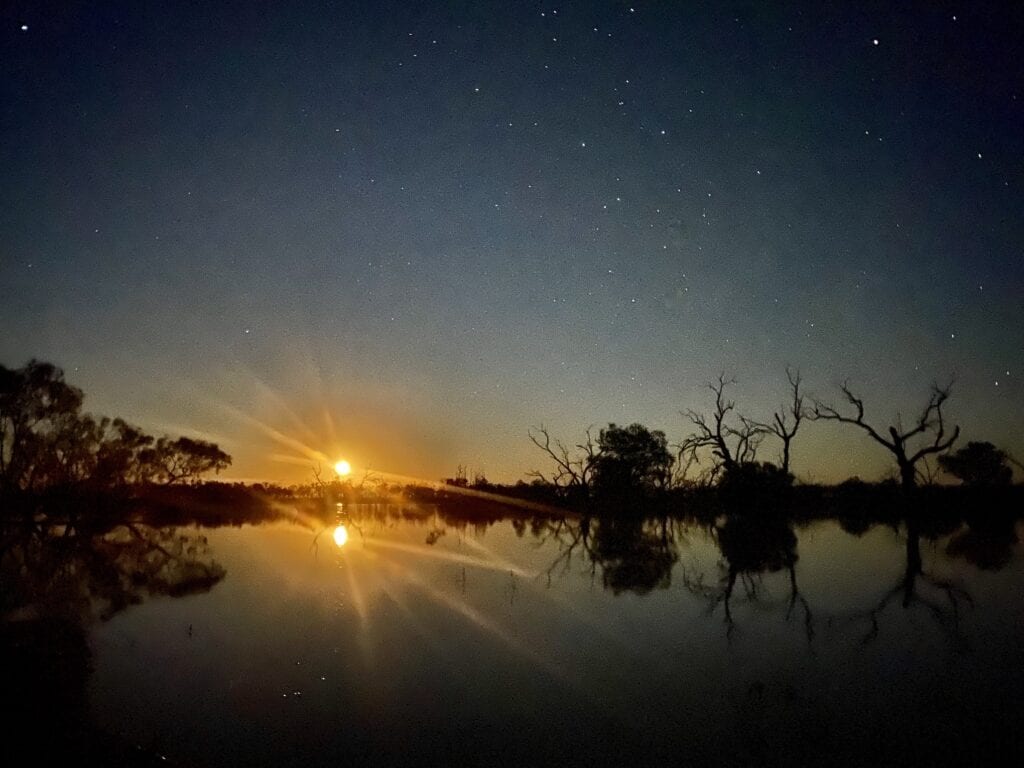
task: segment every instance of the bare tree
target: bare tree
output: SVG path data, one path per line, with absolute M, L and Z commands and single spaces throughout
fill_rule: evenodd
M 911 489 L 917 486 L 917 463 L 927 456 L 944 452 L 956 441 L 960 432 L 959 426 L 955 426 L 951 434 L 947 435 L 942 408 L 950 393 L 951 384 L 943 387 L 934 384 L 927 404 L 911 428 L 904 429 L 898 414 L 895 425 L 888 426 L 888 439 L 864 420 L 864 407 L 863 400 L 854 395 L 845 381 L 840 388 L 846 400 L 855 410 L 855 415 L 844 415 L 832 406 L 816 401 L 810 418 L 817 420 L 829 420 L 856 425 L 868 433 L 870 437 L 891 452 L 895 458 L 900 472 L 901 483 L 904 489 Z M 922 439 L 926 442 L 914 452 L 911 446 L 912 441 L 919 444 Z
M 580 496 L 584 499 L 589 496 L 593 472 L 599 448 L 592 435 L 592 428 L 587 428 L 585 441 L 574 446 L 576 452 L 572 453 L 570 448 L 560 440 L 552 438 L 548 430 L 542 425 L 529 431 L 528 435 L 531 442 L 543 451 L 554 463 L 554 469 L 547 475 L 536 469 L 527 474 L 571 494 Z
M 735 411 L 735 402 L 725 396 L 726 386 L 736 383 L 734 378 L 727 379 L 724 374 L 720 374 L 715 382 L 706 385 L 715 394 L 715 407 L 710 417 L 692 410 L 682 412 L 697 429 L 679 445 L 680 465 L 689 466 L 699 463 L 698 452 L 708 449 L 714 458 L 708 480 L 713 481 L 721 472 L 733 469 L 738 465 L 754 461 L 757 451 L 767 432 L 766 428 L 742 416 L 738 417 L 739 425 L 730 422 L 730 414 Z
M 783 472 L 788 474 L 790 470 L 791 444 L 798 430 L 803 419 L 807 414 L 804 404 L 804 396 L 801 390 L 802 377 L 799 369 L 794 370 L 787 365 L 786 370 L 787 379 L 790 385 L 791 397 L 790 402 L 774 413 L 771 423 L 757 425 L 764 430 L 778 437 L 783 443 L 781 462 L 781 468 Z

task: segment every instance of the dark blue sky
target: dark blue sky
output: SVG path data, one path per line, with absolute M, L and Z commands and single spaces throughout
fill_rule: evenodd
M 957 376 L 950 408 L 969 439 L 988 439 L 1024 455 L 1024 194 L 1024 16 L 1019 8 L 927 2 L 895 10 L 889 4 L 553 3 L 110 3 L 6 3 L 0 13 L 0 167 L 4 168 L 0 207 L 0 363 L 18 366 L 33 356 L 57 362 L 86 391 L 89 410 L 126 416 L 151 429 L 211 436 L 235 454 L 235 477 L 306 478 L 312 450 L 389 472 L 437 478 L 462 463 L 508 480 L 541 463 L 524 436 L 538 422 L 571 439 L 589 424 L 641 421 L 679 441 L 688 431 L 680 409 L 708 407 L 704 383 L 724 371 L 736 377 L 740 411 L 763 418 L 785 394 L 785 364 L 801 367 L 810 390 L 827 398 L 847 376 L 877 421 L 920 410 L 931 382 Z M 860 434 L 814 423 L 798 439 L 793 460 L 799 477 L 826 480 L 887 470 L 887 457 Z

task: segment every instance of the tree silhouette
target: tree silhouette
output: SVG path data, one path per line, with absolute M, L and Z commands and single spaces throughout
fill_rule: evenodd
M 917 463 L 927 456 L 944 452 L 956 441 L 960 432 L 959 426 L 955 426 L 952 433 L 947 436 L 942 408 L 950 393 L 950 386 L 942 387 L 933 384 L 928 402 L 912 428 L 903 428 L 898 414 L 896 424 L 888 427 L 888 439 L 865 421 L 865 411 L 863 400 L 854 395 L 847 383 L 843 383 L 841 390 L 846 400 L 855 410 L 854 415 L 844 415 L 832 406 L 816 400 L 811 418 L 817 420 L 830 420 L 857 426 L 868 433 L 870 437 L 893 454 L 898 466 L 903 489 L 911 489 L 917 486 Z M 914 451 L 910 442 L 924 440 L 923 446 Z
M 143 451 L 142 460 L 151 478 L 166 484 L 170 484 L 196 478 L 210 471 L 218 472 L 231 464 L 231 457 L 211 442 L 182 437 L 173 440 L 165 436 L 157 440 L 154 448 Z
M 700 463 L 700 452 L 707 450 L 711 452 L 712 463 L 706 479 L 711 484 L 723 471 L 727 472 L 739 465 L 755 460 L 757 451 L 767 432 L 766 428 L 742 416 L 730 421 L 730 414 L 735 411 L 735 401 L 727 398 L 725 392 L 728 385 L 735 384 L 735 379 L 727 379 L 724 373 L 718 376 L 717 380 L 706 385 L 715 394 L 715 406 L 710 418 L 699 412 L 688 410 L 684 413 L 696 430 L 679 445 L 680 462 L 687 467 Z
M 798 431 L 803 418 L 807 415 L 804 403 L 804 396 L 801 390 L 802 378 L 799 369 L 792 369 L 787 365 L 786 374 L 790 386 L 791 396 L 790 402 L 774 413 L 771 422 L 757 425 L 766 431 L 778 437 L 783 443 L 780 468 L 784 474 L 790 474 L 791 444 Z
M 585 432 L 586 438 L 584 442 L 575 445 L 575 453 L 559 439 L 552 439 L 548 430 L 542 425 L 528 432 L 529 439 L 551 459 L 555 467 L 548 475 L 538 470 L 530 471 L 529 475 L 544 483 L 549 484 L 561 490 L 568 501 L 584 501 L 589 498 L 591 486 L 591 478 L 598 449 L 589 427 Z
M 1012 478 L 1012 470 L 1007 464 L 1007 455 L 989 442 L 972 442 L 954 453 L 939 456 L 938 460 L 943 471 L 960 479 L 965 485 L 987 487 L 1009 485 Z
M 208 471 L 218 472 L 229 465 L 232 459 L 214 443 L 189 438 L 153 437 L 120 419 L 97 418 L 82 412 L 83 392 L 65 381 L 63 370 L 51 364 L 32 360 L 19 370 L 0 366 L 0 495 L 20 493 L 38 494 L 55 490 L 85 490 L 108 493 L 150 482 L 169 484 L 197 478 Z
M 592 461 L 594 489 L 596 493 L 605 498 L 643 495 L 666 489 L 670 483 L 674 460 L 669 450 L 665 434 L 661 431 L 652 431 L 638 423 L 623 428 L 611 423 L 599 432 L 598 451 Z
M 31 488 L 41 481 L 37 474 L 55 471 L 54 460 L 60 461 L 60 454 L 53 452 L 66 442 L 65 432 L 82 430 L 77 422 L 83 399 L 82 390 L 65 383 L 62 369 L 33 359 L 22 368 L 13 370 L 0 365 L 0 490 Z

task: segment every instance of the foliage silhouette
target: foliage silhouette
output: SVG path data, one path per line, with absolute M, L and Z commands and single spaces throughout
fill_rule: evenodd
M 78 761 L 86 764 L 147 765 L 164 763 L 160 755 L 96 729 L 89 721 L 87 687 L 92 657 L 85 633 L 94 622 L 103 621 L 153 595 L 180 596 L 208 591 L 225 577 L 225 570 L 209 557 L 207 540 L 200 534 L 133 523 L 97 533 L 40 522 L 8 521 L 0 526 L 0 670 L 5 683 L 0 698 L 7 724 L 3 749 L 21 757 L 31 755 L 34 765 Z
M 764 575 L 786 570 L 789 576 L 790 593 L 786 607 L 786 619 L 791 618 L 798 607 L 803 611 L 805 632 L 809 643 L 813 637 L 813 616 L 809 604 L 800 592 L 796 575 L 797 551 L 797 539 L 791 523 L 783 517 L 775 516 L 763 517 L 737 508 L 711 527 L 711 531 L 723 558 L 723 571 L 717 584 L 706 584 L 702 573 L 684 573 L 684 584 L 690 592 L 707 600 L 709 616 L 721 605 L 723 609 L 727 637 L 731 637 L 736 625 L 732 608 L 737 584 L 742 587 L 744 598 L 750 603 L 760 603 L 764 600 L 762 581 Z
M 231 464 L 231 458 L 214 443 L 190 438 L 153 437 L 120 419 L 96 418 L 82 412 L 83 392 L 65 381 L 63 371 L 52 364 L 32 360 L 20 369 L 9 369 L 0 365 L 0 496 L 9 497 L 13 495 L 124 494 L 137 487 L 149 483 L 170 484 L 194 480 L 209 472 L 218 472 Z
M 599 519 L 592 542 L 591 555 L 602 570 L 602 581 L 605 588 L 617 594 L 627 591 L 642 595 L 657 589 L 664 589 L 670 586 L 672 569 L 678 559 L 678 553 L 666 518 L 647 521 L 641 518 L 631 517 L 605 516 Z
M 1010 484 L 1012 477 L 1012 470 L 1007 463 L 1007 455 L 989 442 L 972 442 L 955 452 L 939 456 L 938 460 L 943 471 L 960 479 L 967 486 L 1002 486 Z
M 674 460 L 668 448 L 668 443 L 664 433 L 660 431 L 652 431 L 637 423 L 623 428 L 612 423 L 599 432 L 597 452 L 592 461 L 594 492 L 599 499 L 612 500 L 639 499 L 667 489 L 670 483 Z

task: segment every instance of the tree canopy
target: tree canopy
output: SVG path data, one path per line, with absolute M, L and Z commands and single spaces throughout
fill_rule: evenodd
M 98 490 L 109 490 L 147 483 L 167 484 L 192 480 L 210 471 L 218 472 L 231 464 L 231 457 L 212 442 L 188 438 L 154 437 L 118 418 L 96 418 L 82 411 L 83 391 L 65 381 L 63 371 L 52 364 L 31 359 L 22 369 L 8 369 L 0 364 L 0 493 L 38 492 L 54 488 L 86 487 Z
M 961 480 L 965 485 L 976 486 L 984 486 L 1007 485 L 1011 482 L 1012 470 L 1007 463 L 1007 455 L 989 442 L 977 442 L 971 441 L 964 447 L 953 453 L 939 456 L 938 460 L 943 471 Z
M 645 492 L 665 489 L 669 486 L 674 459 L 669 449 L 665 433 L 659 430 L 650 430 L 639 423 L 624 427 L 611 423 L 601 430 L 597 441 L 598 451 L 593 460 L 595 490 L 600 493 Z

